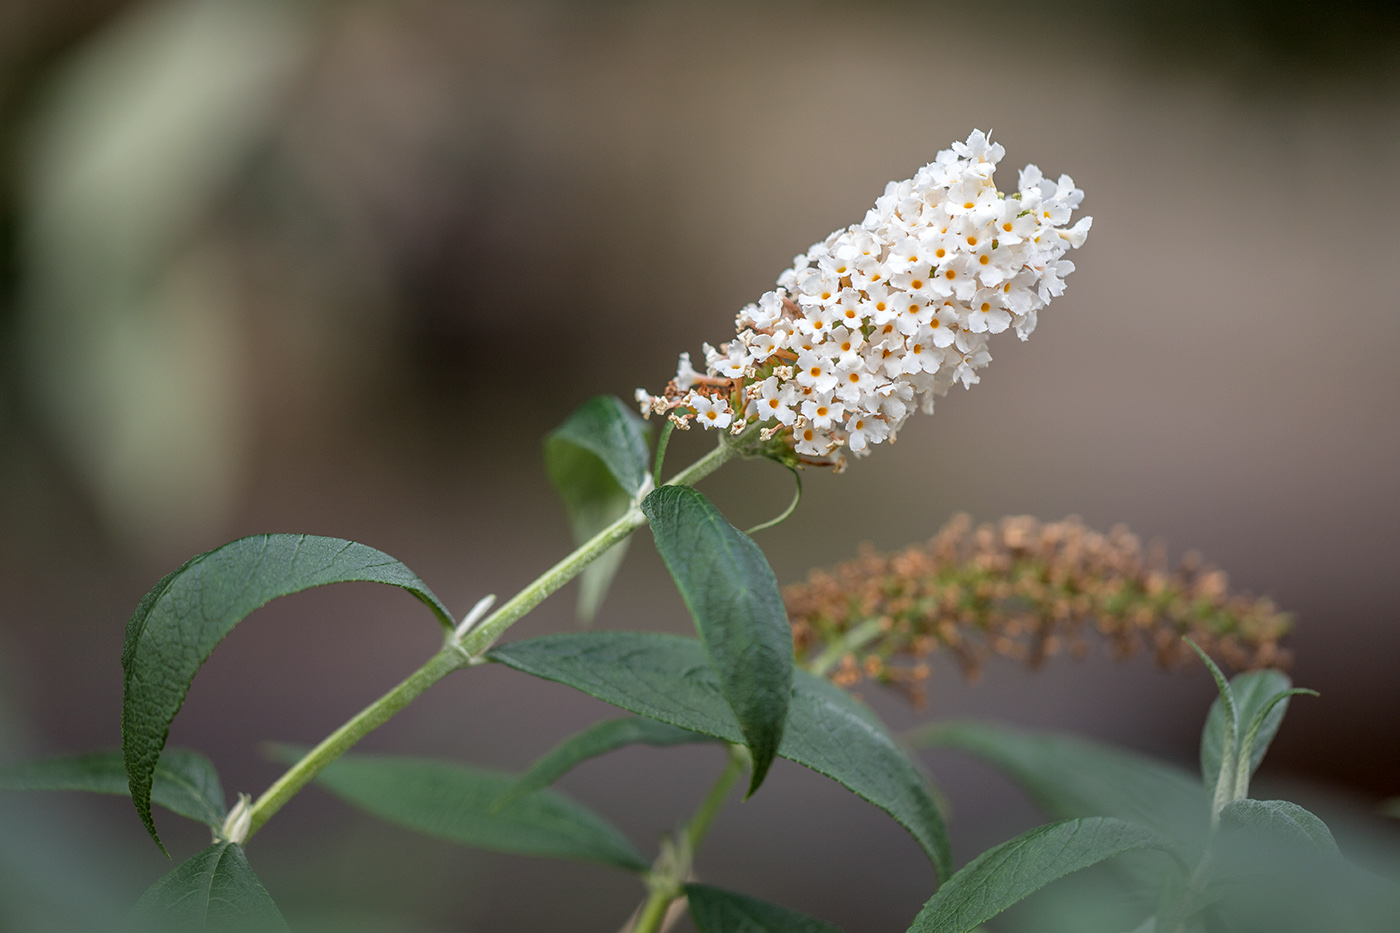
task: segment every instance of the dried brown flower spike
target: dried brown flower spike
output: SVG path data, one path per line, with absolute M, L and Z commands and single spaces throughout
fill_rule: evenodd
M 1141 646 L 1150 648 L 1164 667 L 1189 655 L 1180 638 L 1185 635 L 1234 668 L 1286 667 L 1290 656 L 1278 644 L 1293 622 L 1270 601 L 1230 593 L 1224 572 L 1203 566 L 1198 555 L 1188 553 L 1172 572 L 1160 547 L 1145 554 L 1140 540 L 1121 525 L 1105 535 L 1086 528 L 1077 517 L 1045 524 L 1024 515 L 974 527 L 968 515 L 957 515 L 927 544 L 887 554 L 865 548 L 857 558 L 828 571 L 814 570 L 805 583 L 787 587 L 784 592 L 798 653 L 814 670 L 847 687 L 866 677 L 903 689 L 918 703 L 929 668 L 927 658 L 938 650 L 948 651 L 969 678 L 976 678 L 984 660 L 994 654 L 1025 660 L 1034 667 L 1063 649 L 1080 658 L 1089 650 L 1085 632 L 1096 631 L 1118 659 L 1132 654 Z

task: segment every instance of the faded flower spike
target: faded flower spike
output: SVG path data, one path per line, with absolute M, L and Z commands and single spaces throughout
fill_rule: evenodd
M 907 181 L 891 182 L 861 223 L 835 232 L 800 256 L 778 279 L 777 288 L 741 310 L 736 320 L 738 336 L 718 349 L 705 344 L 705 372 L 696 371 L 688 354 L 681 354 L 677 375 L 660 397 L 638 388 L 636 397 L 644 415 L 664 414 L 684 430 L 691 422 L 739 435 L 757 426 L 758 442 L 779 458 L 840 466 L 848 449 L 859 456 L 894 436 L 918 402 L 927 414 L 956 381 L 969 388 L 989 361 L 988 336 L 1012 328 L 1025 340 L 1036 326 L 1038 311 L 1064 290 L 1064 279 L 1075 267 L 1063 254 L 1083 244 L 1093 218 L 1084 217 L 1067 227 L 1084 194 L 1067 174 L 1052 183 L 1032 164 L 1021 171 L 1016 193 L 998 192 L 992 175 L 1005 150 L 975 129 L 964 143 L 956 143 Z
M 921 681 L 929 676 L 928 657 L 946 651 L 970 678 L 993 653 L 1023 659 L 1034 665 L 1064 649 L 1077 656 L 1087 651 L 1086 632 L 1096 631 L 1116 656 L 1126 656 L 1145 646 L 1166 666 L 1191 655 L 1180 639 L 1183 633 L 1235 668 L 1286 666 L 1290 657 L 1279 643 L 1291 627 L 1291 618 L 1265 599 L 1252 599 L 1230 592 L 1225 573 L 1200 566 L 1198 557 L 1188 556 L 1170 573 L 1160 552 L 1145 554 L 1138 538 L 1120 526 L 1105 535 L 1088 529 L 1076 519 L 1043 524 L 1025 515 L 975 527 L 963 514 L 949 522 L 929 543 L 886 554 L 870 551 L 829 571 L 813 571 L 806 582 L 783 590 L 798 653 L 813 668 L 847 687 L 866 677 L 899 687 L 919 699 Z

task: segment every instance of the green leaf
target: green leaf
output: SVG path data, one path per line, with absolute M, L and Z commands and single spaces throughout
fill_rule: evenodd
M 575 543 L 584 543 L 626 513 L 648 481 L 648 426 L 625 404 L 612 396 L 599 396 L 588 401 L 546 437 L 544 455 L 549 476 L 565 505 Z M 585 624 L 593 620 L 626 554 L 629 539 L 624 539 L 591 563 L 581 574 L 577 614 Z
M 1328 827 L 1320 818 L 1298 805 L 1287 801 L 1268 801 L 1241 799 L 1230 803 L 1222 813 L 1222 823 L 1229 823 L 1241 827 L 1267 839 L 1306 843 L 1325 853 L 1339 855 L 1338 847 Z
M 1238 800 L 1248 797 L 1250 779 L 1262 756 L 1262 749 L 1257 757 L 1253 754 L 1259 744 L 1258 737 L 1267 727 L 1271 730 L 1263 744 L 1267 745 L 1279 726 L 1279 721 L 1273 721 L 1270 729 L 1270 720 L 1276 710 L 1281 709 L 1290 697 L 1299 695 L 1320 696 L 1316 691 L 1304 688 L 1291 688 L 1280 691 L 1266 701 L 1256 712 L 1247 732 L 1243 735 L 1237 755 L 1237 765 L 1233 799 Z
M 698 933 L 841 933 L 836 927 L 811 917 L 756 899 L 702 884 L 686 884 L 685 889 L 689 908 Z
M 1183 637 L 1184 641 L 1196 652 L 1210 672 L 1217 686 L 1218 698 L 1212 707 L 1202 734 L 1201 745 L 1202 772 L 1205 786 L 1213 787 L 1212 818 L 1217 818 L 1220 812 L 1233 798 L 1241 727 L 1239 710 L 1233 691 L 1219 668 L 1204 650 L 1189 638 Z M 1215 773 L 1207 772 L 1206 765 L 1211 755 L 1208 749 L 1214 749 Z
M 633 498 L 640 493 L 647 481 L 649 456 L 648 447 L 648 426 L 629 406 L 613 396 L 597 396 L 581 406 L 546 438 L 547 459 L 553 457 L 547 449 L 564 443 L 589 452 L 601 463 L 621 490 Z M 555 477 L 551 466 L 551 476 L 567 500 L 566 488 L 572 485 L 568 477 Z
M 984 852 L 945 882 L 922 909 L 907 933 L 964 933 L 1008 908 L 1057 879 L 1125 852 L 1147 848 L 1165 848 L 1165 844 L 1154 831 L 1119 819 L 1096 817 L 1070 820 L 1039 827 Z
M 146 595 L 128 623 L 122 657 L 124 673 L 122 727 L 124 758 L 133 802 L 152 837 L 162 848 L 150 810 L 152 780 L 171 722 L 180 709 L 195 673 L 219 642 L 248 614 L 275 598 L 330 583 L 358 581 L 383 583 L 403 588 L 425 603 L 449 632 L 455 624 L 451 614 L 421 580 L 399 561 L 373 548 L 343 539 L 280 534 L 248 537 L 195 557 L 164 579 Z
M 1049 815 L 1060 818 L 1099 816 L 1114 817 L 1150 827 L 1185 852 L 1196 853 L 1202 850 L 1208 832 L 1210 798 L 1191 773 L 1140 754 L 1055 733 L 1027 733 L 990 723 L 952 722 L 927 726 L 906 735 L 905 742 L 915 748 L 951 747 L 976 755 L 1020 784 Z
M 714 737 L 645 718 L 626 717 L 599 722 L 565 740 L 533 764 L 518 780 L 497 806 L 550 785 L 582 762 L 632 744 L 643 744 L 660 747 L 700 742 L 714 742 Z
M 758 789 L 781 743 L 788 712 L 794 670 L 792 634 L 778 584 L 761 550 L 751 539 L 729 523 L 703 494 L 689 486 L 663 486 L 646 497 L 642 504 L 657 547 L 685 601 L 716 672 L 721 691 L 734 714 L 754 759 L 749 794 Z
M 552 635 L 496 647 L 487 657 L 534 676 L 562 683 L 637 714 L 736 743 L 743 741 L 738 723 L 721 693 L 719 683 L 702 645 L 693 639 L 655 633 L 599 632 Z M 946 829 L 926 779 L 869 710 L 835 686 L 800 669 L 795 674 L 787 727 L 777 754 L 826 775 L 884 811 L 906 828 L 928 855 L 941 878 L 948 876 L 951 861 Z
M 288 927 L 269 895 L 252 871 L 241 847 L 232 843 L 219 841 L 180 865 L 147 890 L 136 906 L 133 917 L 143 930 L 206 931 L 213 933 L 253 931 L 287 931 Z
M 1250 728 L 1258 714 L 1275 695 L 1292 687 L 1290 679 L 1278 670 L 1267 669 L 1239 674 L 1230 680 L 1229 692 L 1235 708 L 1240 731 Z M 1213 786 L 1220 773 L 1226 739 L 1229 734 L 1227 727 L 1227 708 L 1220 697 L 1212 705 L 1202 734 L 1200 754 L 1202 774 L 1207 786 Z M 1279 702 L 1262 720 L 1250 751 L 1248 772 L 1253 775 L 1280 725 L 1286 711 L 1287 702 Z
M 541 789 L 496 806 L 515 784 L 516 776 L 438 760 L 388 756 L 351 756 L 341 757 L 318 776 L 315 781 L 350 804 L 394 824 L 441 839 L 483 849 L 518 854 L 591 861 L 639 872 L 648 869 L 648 863 L 634 845 L 606 820 L 562 794 Z M 295 760 L 294 750 L 289 750 L 285 760 Z
M 198 752 L 181 749 L 167 749 L 156 765 L 150 801 L 175 813 L 219 829 L 226 815 L 225 799 L 218 775 L 211 762 Z M 0 790 L 36 790 L 81 791 L 128 796 L 130 791 L 122 752 L 113 751 L 69 756 L 21 764 L 0 770 Z

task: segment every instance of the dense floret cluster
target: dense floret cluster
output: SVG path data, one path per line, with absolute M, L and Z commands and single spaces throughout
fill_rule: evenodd
M 1064 290 L 1064 279 L 1075 267 L 1063 255 L 1084 243 L 1092 218 L 1067 225 L 1084 194 L 1066 174 L 1051 182 L 1032 164 L 1021 170 L 1017 192 L 1005 195 L 996 188 L 992 175 L 1005 150 L 977 130 L 905 181 L 890 183 L 862 223 L 837 231 L 799 256 L 770 291 L 738 313 L 736 338 L 717 349 L 705 344 L 705 372 L 695 370 L 688 354 L 682 354 L 676 377 L 660 397 L 638 388 L 636 396 L 644 414 L 665 414 L 682 429 L 694 421 L 708 429 L 727 429 L 736 436 L 759 424 L 762 440 L 786 443 L 804 461 L 840 465 L 846 448 L 858 455 L 894 436 L 917 404 L 931 414 L 934 399 L 959 381 L 967 388 L 980 380 L 977 371 L 989 364 L 988 337 L 1012 328 L 1025 340 L 1036 326 L 1038 311 Z
M 1094 632 L 1116 657 L 1126 657 L 1145 647 L 1165 667 L 1195 657 L 1181 639 L 1185 634 L 1223 662 L 1239 669 L 1287 666 L 1291 655 L 1281 644 L 1293 621 L 1270 601 L 1232 592 L 1225 574 L 1188 553 L 1172 571 L 1160 546 L 1144 548 L 1139 538 L 1120 525 L 1104 535 L 1086 527 L 1076 518 L 1044 523 L 1028 516 L 1007 517 L 995 524 L 974 525 L 966 515 L 958 515 L 929 542 L 886 554 L 867 549 L 857 558 L 829 570 L 813 571 L 805 582 L 784 589 L 797 655 L 844 687 L 868 677 L 904 690 L 918 699 L 933 656 L 944 652 L 971 678 L 994 654 L 1026 660 L 1033 666 L 1062 651 L 1083 657 Z

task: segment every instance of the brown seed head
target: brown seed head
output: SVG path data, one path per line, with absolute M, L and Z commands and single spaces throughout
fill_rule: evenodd
M 993 654 L 1022 659 L 1033 667 L 1061 651 L 1080 658 L 1088 652 L 1087 634 L 1096 632 L 1114 658 L 1125 658 L 1147 647 L 1163 666 L 1173 666 L 1189 657 L 1180 637 L 1187 634 L 1211 654 L 1232 668 L 1286 667 L 1291 659 L 1279 643 L 1293 623 L 1269 601 L 1230 592 L 1225 573 L 1204 566 L 1198 554 L 1188 553 L 1172 571 L 1160 544 L 1147 548 L 1122 525 L 1104 534 L 1088 529 L 1076 517 L 1046 524 L 1024 515 L 974 527 L 967 515 L 957 515 L 926 544 L 884 554 L 863 545 L 855 559 L 828 570 L 813 570 L 805 583 L 786 587 L 784 594 L 799 657 L 815 658 L 833 649 L 844 651 L 829 673 L 839 685 L 849 686 L 868 678 L 895 686 L 917 701 L 929 669 L 926 659 L 938 650 L 946 651 L 970 679 L 976 677 L 983 662 Z M 854 630 L 874 620 L 859 644 L 848 638 Z

